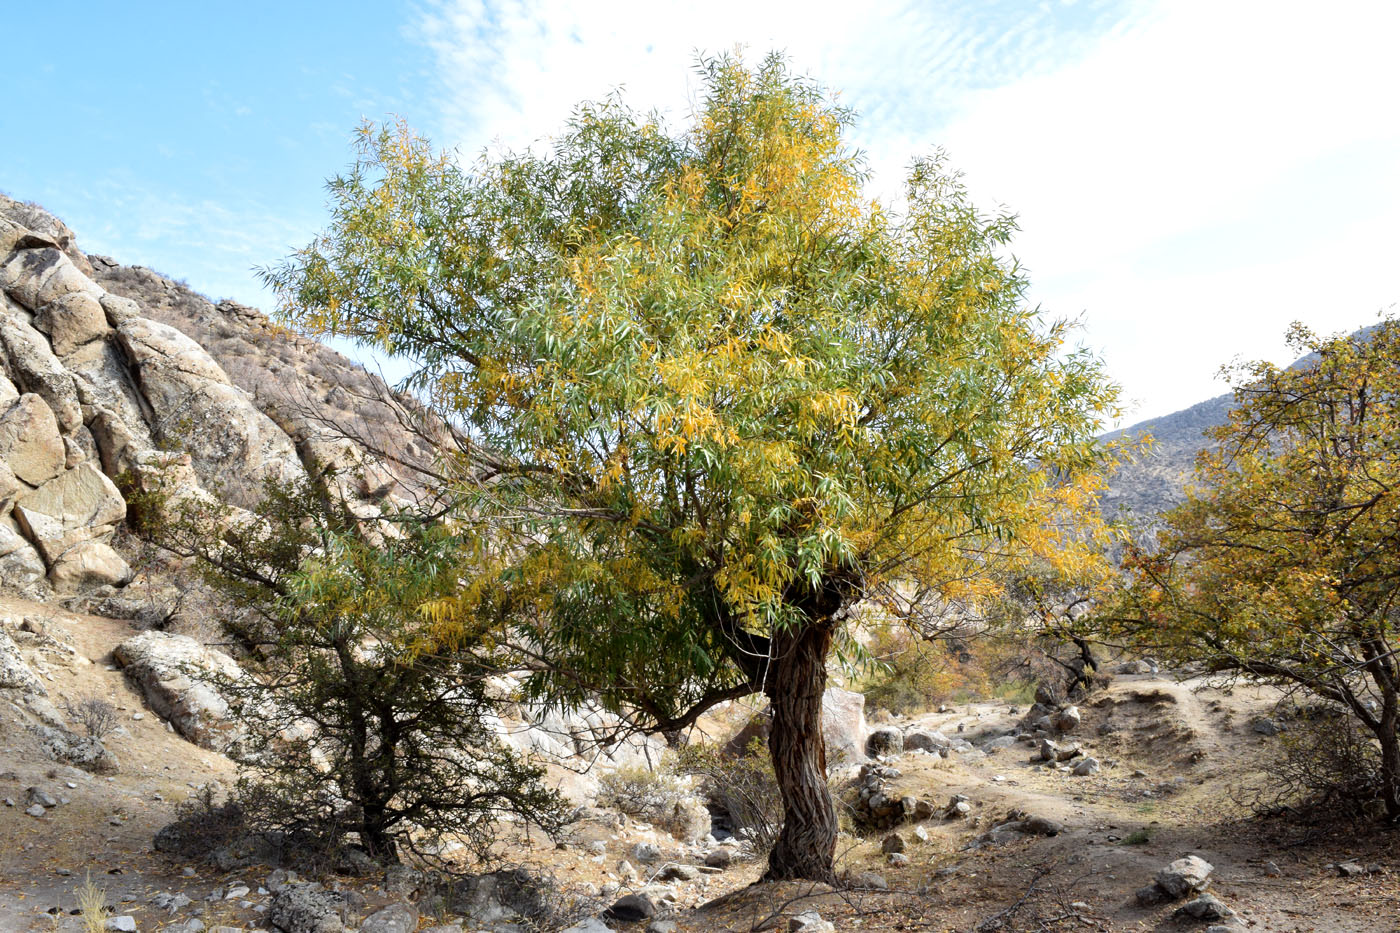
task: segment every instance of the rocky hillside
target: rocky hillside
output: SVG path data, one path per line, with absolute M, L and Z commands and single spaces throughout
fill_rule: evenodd
M 41 209 L 0 196 L 0 581 L 5 589 L 40 599 L 123 587 L 133 575 L 119 535 L 128 509 L 123 493 L 176 475 L 180 495 L 211 496 L 245 509 L 256 502 L 267 478 L 288 481 L 333 466 L 355 506 L 372 515 L 389 496 L 413 495 L 432 458 L 415 411 L 373 375 L 318 343 L 298 337 L 251 308 L 227 300 L 216 304 L 153 271 L 82 253 L 68 227 Z
M 1233 393 L 1225 393 L 1185 409 L 1157 418 L 1146 420 L 1104 436 L 1104 439 L 1135 440 L 1146 434 L 1153 438 L 1153 446 L 1134 462 L 1122 466 L 1111 479 L 1104 503 L 1108 514 L 1117 514 L 1120 509 L 1128 509 L 1137 518 L 1148 519 L 1182 500 L 1184 488 L 1191 475 L 1197 454 L 1210 442 L 1204 432 L 1225 422 L 1227 413 L 1233 404 Z

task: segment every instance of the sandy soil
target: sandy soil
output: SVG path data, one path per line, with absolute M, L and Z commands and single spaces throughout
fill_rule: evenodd
M 785 930 L 787 916 L 814 908 L 841 930 L 1035 931 L 1039 930 L 1184 931 L 1206 926 L 1172 919 L 1173 905 L 1141 909 L 1132 896 L 1165 862 L 1193 853 L 1216 865 L 1211 887 L 1250 931 L 1400 932 L 1400 831 L 1350 826 L 1314 826 L 1250 818 L 1241 791 L 1256 782 L 1271 738 L 1255 733 L 1251 725 L 1277 698 L 1269 689 L 1147 676 L 1122 677 L 1081 706 L 1085 719 L 1075 738 L 1107 766 L 1097 776 L 1077 777 L 1032 763 L 1033 747 L 1018 745 L 982 756 L 901 755 L 896 789 L 941 803 L 954 793 L 967 794 L 974 808 L 971 820 L 927 822 L 927 843 L 909 836 L 911 865 L 893 868 L 879 853 L 881 835 L 841 837 L 840 867 L 853 872 L 876 871 L 888 881 L 888 891 L 838 891 L 806 885 L 753 885 L 763 866 L 752 860 L 672 886 L 679 908 L 672 917 L 683 932 Z M 0 600 L 0 619 L 41 618 L 59 647 L 39 653 L 41 675 L 54 701 L 101 695 L 121 709 L 123 731 L 106 742 L 122 766 L 111 779 L 49 762 L 20 724 L 0 720 L 0 795 L 16 802 L 0 812 L 0 931 L 77 930 L 76 890 L 88 879 L 105 889 L 108 905 L 137 919 L 141 931 L 159 930 L 173 919 L 148 902 L 158 892 L 183 892 L 195 902 L 179 914 L 253 930 L 263 919 L 255 908 L 203 898 L 238 881 L 256 889 L 265 869 L 221 875 L 202 866 L 173 863 L 151 850 L 153 833 L 172 818 L 176 804 L 208 780 L 230 783 L 235 771 L 228 759 L 194 746 L 168 730 L 111 662 L 111 649 L 134 630 L 130 624 L 12 600 Z M 619 814 L 578 823 L 564 849 L 547 840 L 502 836 L 503 855 L 550 873 L 578 907 L 602 903 L 596 889 L 617 879 L 616 866 L 636 841 L 656 841 L 668 858 L 695 862 L 695 855 L 656 829 Z M 1024 710 L 986 702 L 912 720 L 980 744 L 1009 731 Z M 1059 836 L 969 850 L 968 843 L 1016 809 L 1055 819 L 1067 827 Z M 69 799 L 39 820 L 23 813 L 24 790 L 36 784 Z M 367 910 L 390 899 L 373 881 L 338 879 L 363 891 Z M 1362 877 L 1342 878 L 1333 866 L 1350 858 L 1376 869 Z M 603 841 L 607 854 L 594 856 L 586 846 Z

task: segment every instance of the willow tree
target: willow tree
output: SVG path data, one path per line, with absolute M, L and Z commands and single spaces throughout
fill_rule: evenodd
M 772 702 L 771 755 L 785 805 L 785 825 L 769 860 L 769 877 L 832 880 L 837 821 L 827 787 L 819 719 L 828 661 L 854 603 L 881 600 L 894 615 L 909 612 L 893 583 L 963 586 L 980 548 L 1018 535 L 1050 470 L 1073 470 L 1095 457 L 1091 433 L 1113 394 L 1090 355 L 1064 347 L 1065 326 L 1025 306 L 1025 278 L 1006 252 L 1014 219 L 979 213 L 940 156 L 913 162 L 898 210 L 867 198 L 863 160 L 845 139 L 854 115 L 773 56 L 754 69 L 724 56 L 701 63 L 704 91 L 688 129 L 676 133 L 617 99 L 582 105 L 548 150 L 489 155 L 465 165 L 398 125 L 362 128 L 356 165 L 331 183 L 330 229 L 270 276 L 289 320 L 314 333 L 340 336 L 417 361 L 411 384 L 478 445 L 459 474 L 470 498 L 458 521 L 490 523 L 496 569 L 426 609 L 449 637 L 454 624 L 508 606 L 541 672 L 529 689 L 551 703 L 597 696 L 647 728 L 679 731 L 720 701 L 760 691 Z

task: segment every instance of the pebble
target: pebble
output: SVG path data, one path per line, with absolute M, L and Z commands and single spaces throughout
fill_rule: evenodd
M 37 804 L 33 804 L 24 811 L 32 817 L 41 818 L 45 815 L 45 809 L 41 806 Z

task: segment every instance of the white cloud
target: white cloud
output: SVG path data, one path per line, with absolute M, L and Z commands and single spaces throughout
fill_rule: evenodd
M 782 48 L 798 68 L 833 86 L 863 114 L 856 141 L 868 151 L 881 191 L 890 192 L 908 158 L 942 144 L 984 205 L 1007 204 L 1021 216 L 1023 231 L 1014 248 L 1033 273 L 1034 297 L 1056 314 L 1084 314 L 1087 341 L 1100 349 L 1142 415 L 1162 414 L 1223 390 L 1212 374 L 1234 355 L 1284 357 L 1282 334 L 1289 320 L 1300 318 L 1328 331 L 1369 323 L 1378 307 L 1400 299 L 1400 129 L 1393 117 L 1400 62 L 1390 47 L 1400 30 L 1400 6 L 1385 2 L 1316 4 L 1173 0 L 1112 3 L 907 3 L 873 0 L 857 16 L 849 3 L 649 3 L 573 4 L 557 0 L 440 0 L 422 8 L 411 31 L 433 54 L 440 94 L 426 128 L 438 142 L 473 152 L 496 140 L 510 148 L 528 145 L 560 127 L 575 103 L 622 86 L 633 104 L 660 107 L 682 121 L 697 87 L 692 56 L 747 44 L 751 57 Z

